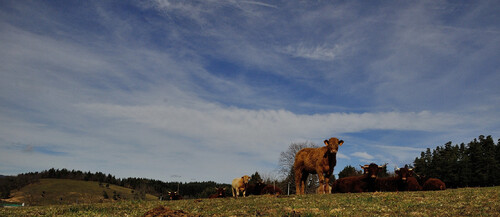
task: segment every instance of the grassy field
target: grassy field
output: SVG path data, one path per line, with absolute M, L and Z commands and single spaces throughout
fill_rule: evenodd
M 164 206 L 174 210 L 182 210 L 192 215 L 211 216 L 404 216 L 500 216 L 500 187 L 486 187 L 484 188 L 474 188 L 452 189 L 444 191 L 416 192 L 395 192 L 347 194 L 309 195 L 295 196 L 297 195 L 275 197 L 271 196 L 253 196 L 235 199 L 231 198 L 170 201 L 124 201 L 112 203 L 103 203 L 72 205 L 59 205 L 11 208 L 0 208 L 0 216 L 36 216 L 40 215 L 61 216 L 142 216 L 148 211 L 160 206 Z
M 19 191 L 15 191 L 11 193 L 12 198 L 6 201 L 9 202 L 25 203 L 29 205 L 46 205 L 63 204 L 86 203 L 113 202 L 113 195 L 119 195 L 120 199 L 125 200 L 137 198 L 138 192 L 136 192 L 131 189 L 114 185 L 110 185 L 107 188 L 105 183 L 100 186 L 98 182 L 88 181 L 84 181 L 64 179 L 42 179 L 38 182 L 24 187 Z M 157 200 L 157 197 L 150 195 L 145 195 L 147 200 Z M 109 199 L 103 199 L 104 191 L 108 195 Z

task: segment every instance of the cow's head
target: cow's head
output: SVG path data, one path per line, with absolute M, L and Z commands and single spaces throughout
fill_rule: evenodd
M 241 177 L 242 180 L 245 185 L 247 185 L 250 179 L 251 178 L 247 175 L 245 175 Z
M 332 154 L 336 154 L 338 150 L 338 147 L 342 145 L 345 142 L 342 140 L 338 140 L 337 138 L 333 137 L 328 140 L 325 140 L 324 142 L 328 149 L 328 152 Z
M 168 192 L 170 200 L 176 200 L 178 196 L 177 192 Z
M 217 188 L 216 186 L 216 191 L 218 196 L 220 197 L 224 197 L 225 196 L 225 192 L 226 188 Z
M 362 166 L 360 165 L 364 172 L 363 174 L 368 174 L 369 177 L 373 179 L 376 179 L 377 177 L 377 175 L 381 169 L 383 169 L 387 164 L 382 165 L 384 166 L 378 166 L 377 164 L 373 163 L 369 164 L 371 165 L 366 165 Z
M 413 169 L 411 169 L 406 166 L 403 168 L 397 168 L 395 171 L 395 173 L 399 176 L 402 181 L 407 181 L 407 178 L 412 177 Z

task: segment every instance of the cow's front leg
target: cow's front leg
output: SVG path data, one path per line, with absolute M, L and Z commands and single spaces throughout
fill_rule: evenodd
M 317 193 L 322 194 L 326 193 L 325 192 L 325 179 L 323 175 L 322 171 L 317 171 L 319 182 L 319 192 Z
M 324 179 L 324 190 L 325 194 L 331 193 L 329 190 L 329 179 L 330 178 L 326 177 Z

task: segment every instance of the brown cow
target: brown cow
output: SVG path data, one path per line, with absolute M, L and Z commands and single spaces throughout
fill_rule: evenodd
M 343 140 L 339 140 L 333 137 L 328 140 L 325 140 L 324 142 L 326 146 L 318 148 L 306 148 L 302 149 L 297 153 L 295 157 L 294 168 L 296 187 L 296 194 L 304 194 L 306 182 L 309 174 L 318 174 L 321 190 L 320 188 L 320 193 L 328 192 L 328 182 L 329 178 L 333 173 L 334 168 L 336 164 L 336 156 L 338 149 L 344 142 Z
M 446 186 L 444 182 L 439 179 L 435 178 L 429 178 L 423 185 L 423 190 L 427 191 L 432 190 L 446 190 Z
M 376 185 L 376 189 L 379 191 L 417 191 L 421 189 L 420 185 L 419 185 L 417 180 L 413 177 L 412 176 L 412 169 L 409 169 L 406 165 L 405 168 L 398 168 L 395 170 L 396 176 L 384 178 L 377 179 Z
M 384 168 L 387 165 L 379 166 L 374 163 L 369 164 L 371 165 L 360 166 L 364 170 L 364 174 L 360 176 L 354 176 L 341 178 L 335 181 L 332 188 L 332 193 L 351 193 L 368 192 L 372 192 L 376 190 L 375 186 L 375 182 L 377 178 L 377 175 L 380 169 Z
M 224 198 L 225 196 L 225 192 L 226 188 L 219 188 L 215 187 L 216 191 L 216 193 L 209 196 L 210 199 L 219 198 Z
M 413 169 L 408 168 L 407 164 L 404 168 L 400 168 L 396 169 L 396 173 L 400 178 L 400 179 L 397 184 L 398 186 L 398 191 L 417 191 L 422 190 L 422 188 L 415 177 L 413 177 Z
M 422 186 L 422 190 L 426 191 L 433 190 L 446 190 L 446 186 L 444 182 L 439 179 L 435 178 L 428 178 L 427 176 L 423 175 L 419 175 L 417 174 L 418 181 L 421 185 Z
M 262 189 L 261 193 L 262 195 L 267 194 L 277 195 L 281 195 L 283 194 L 282 190 L 278 187 L 277 187 L 274 185 L 267 185 Z
M 178 194 L 178 192 L 168 192 L 169 196 L 169 199 L 172 200 L 179 200 L 183 199 L 181 195 Z
M 265 186 L 266 188 L 266 184 L 265 184 L 260 180 L 259 180 L 254 184 L 249 184 L 248 187 L 247 185 L 246 196 L 253 195 L 261 195 L 262 190 Z
M 237 197 L 236 198 L 239 196 L 239 192 L 242 191 L 243 193 L 243 197 L 246 197 L 246 195 L 245 195 L 250 177 L 247 175 L 245 175 L 240 178 L 237 178 L 232 181 L 232 191 L 233 197 Z

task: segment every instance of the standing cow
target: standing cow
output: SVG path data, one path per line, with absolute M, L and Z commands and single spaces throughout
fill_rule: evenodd
M 232 181 L 232 191 L 233 197 L 237 198 L 239 196 L 239 192 L 242 191 L 243 193 L 243 197 L 246 197 L 246 192 L 250 178 L 248 175 L 245 175 L 240 178 L 237 178 Z
M 325 145 L 324 147 L 316 148 L 306 148 L 302 149 L 297 153 L 295 157 L 294 168 L 296 187 L 296 194 L 304 194 L 306 182 L 309 174 L 318 174 L 320 184 L 320 188 L 318 192 L 321 194 L 327 192 L 329 188 L 328 184 L 329 178 L 333 173 L 334 168 L 336 165 L 336 156 L 338 149 L 344 142 L 343 140 L 339 140 L 333 137 L 328 140 L 324 141 Z

